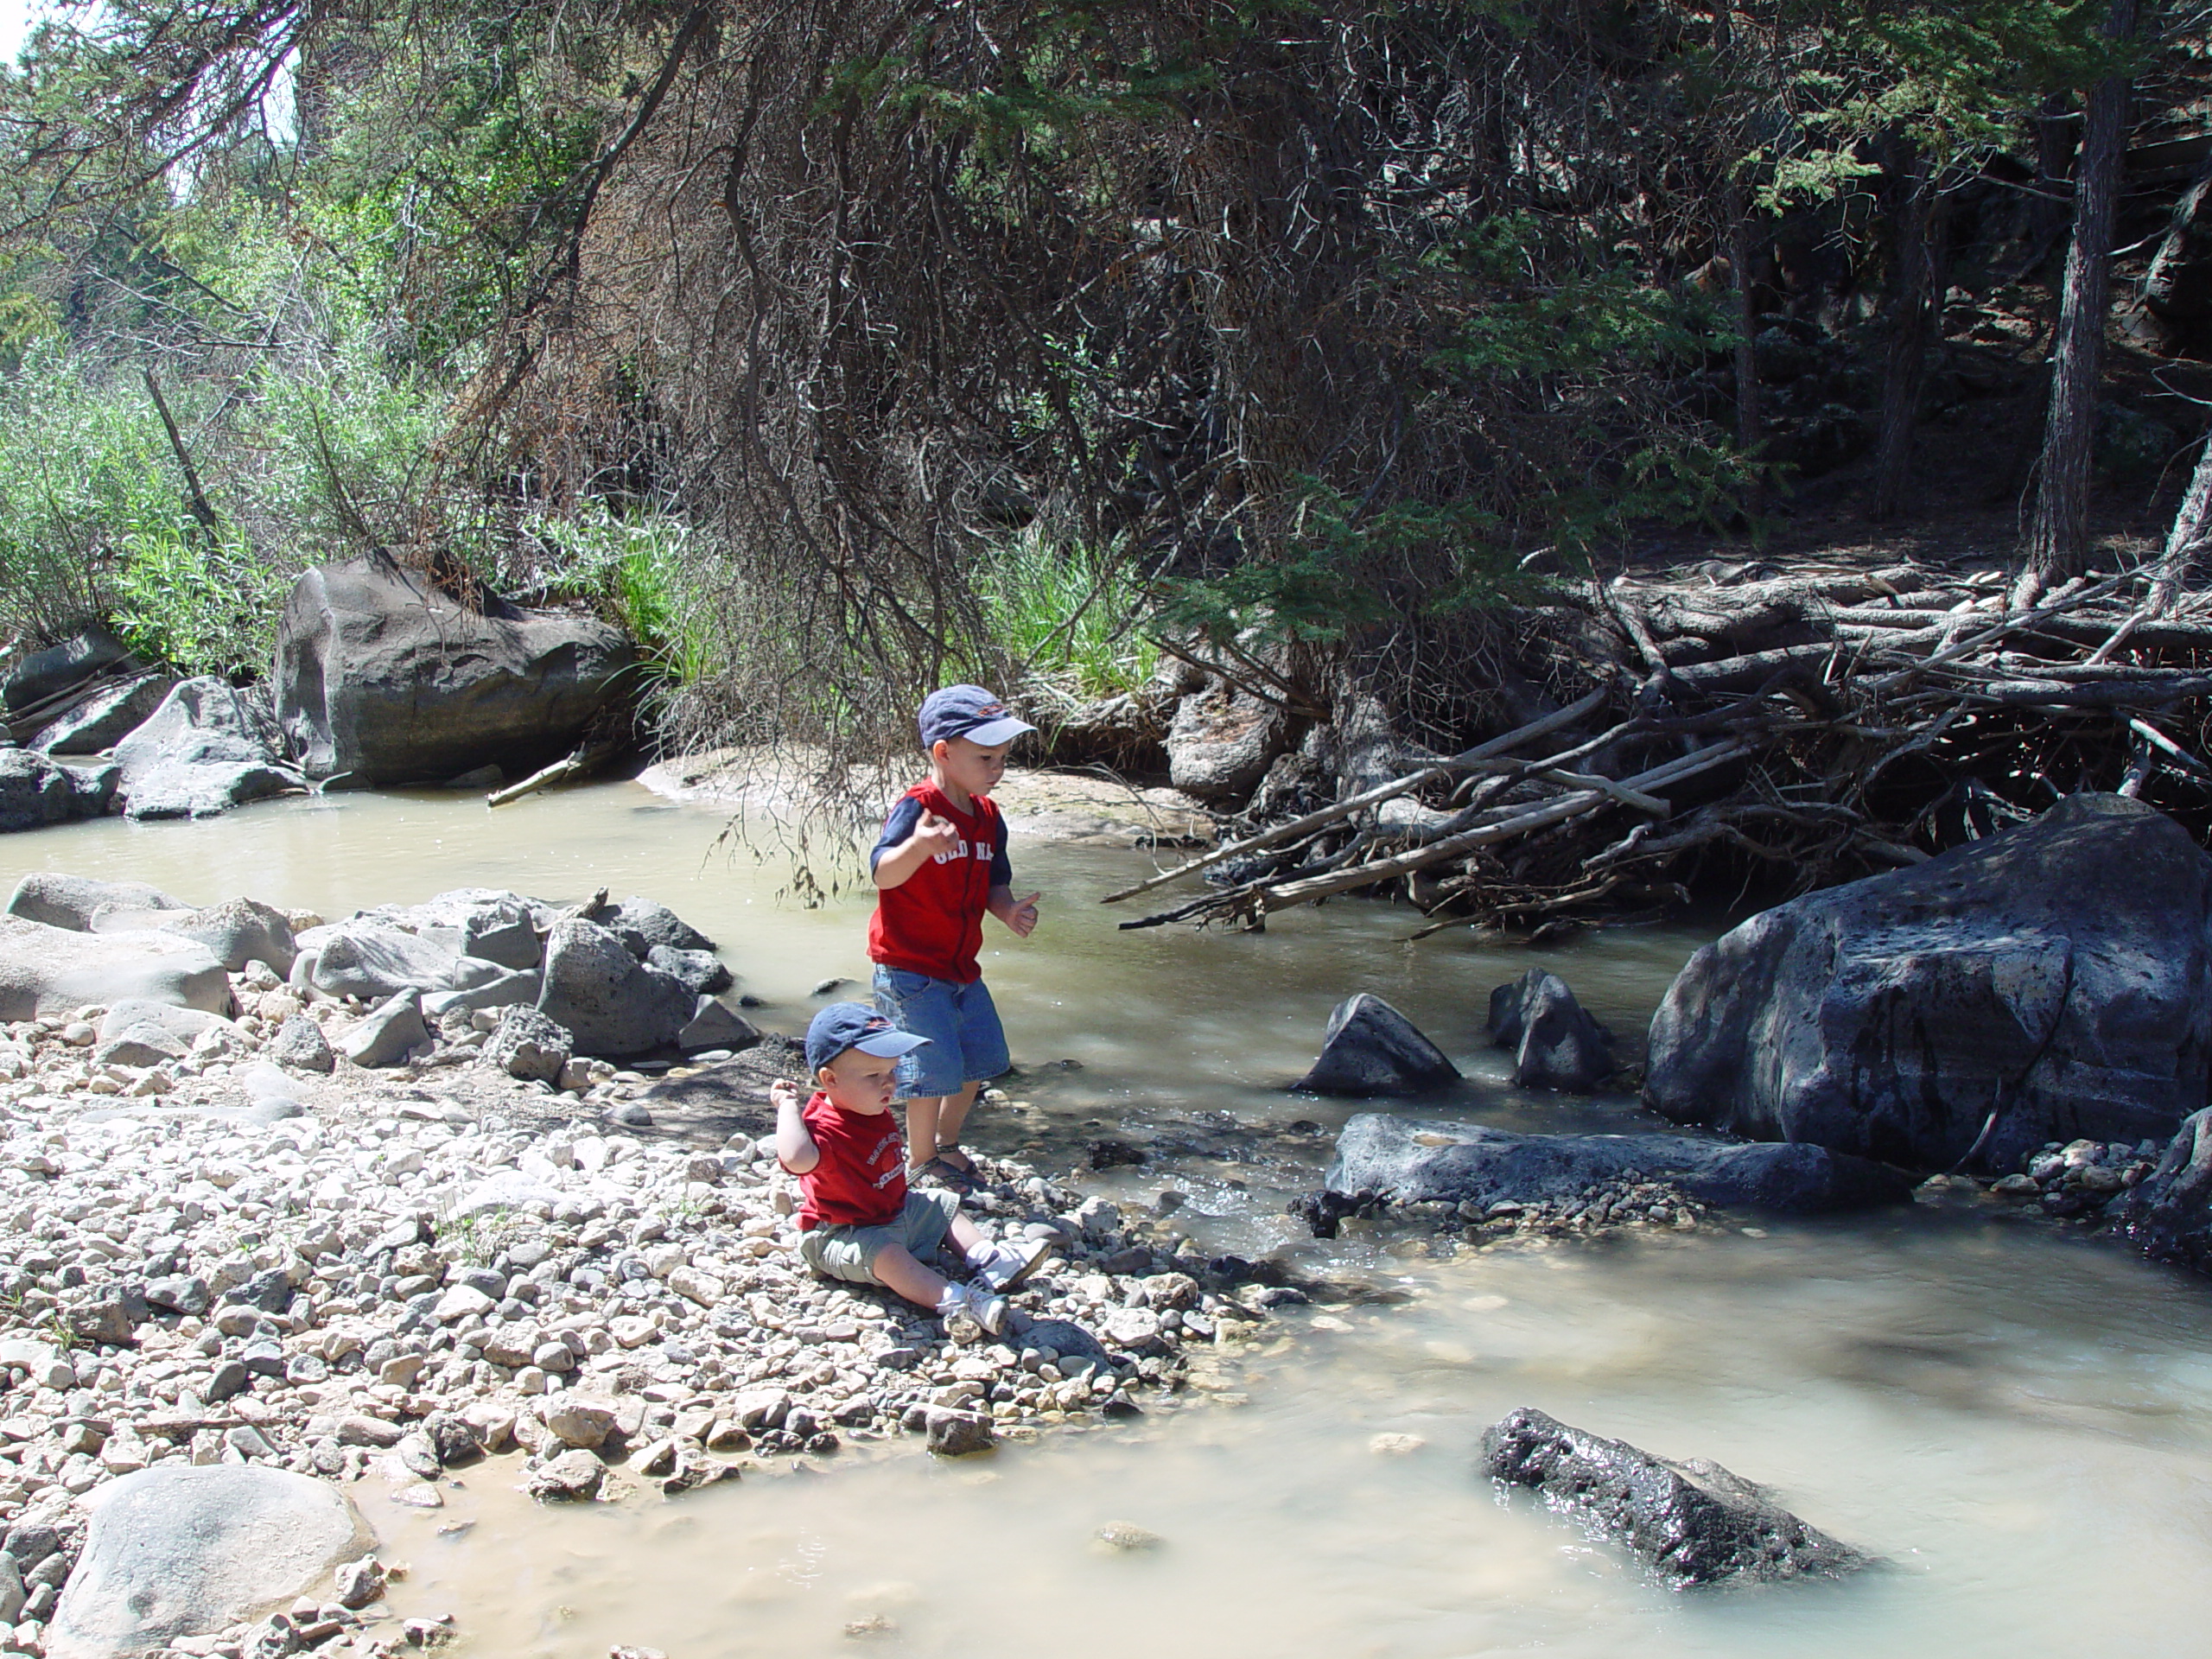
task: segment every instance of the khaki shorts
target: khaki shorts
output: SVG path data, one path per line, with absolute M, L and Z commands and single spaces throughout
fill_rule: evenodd
M 872 1269 L 875 1256 L 888 1245 L 899 1244 L 918 1261 L 926 1263 L 942 1244 L 958 1211 L 958 1196 L 948 1191 L 908 1191 L 900 1215 L 890 1223 L 874 1226 L 829 1225 L 807 1230 L 800 1236 L 798 1252 L 811 1268 L 830 1277 L 856 1283 L 879 1283 Z

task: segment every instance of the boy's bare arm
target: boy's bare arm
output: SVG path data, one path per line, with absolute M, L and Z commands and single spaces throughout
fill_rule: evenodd
M 880 891 L 900 887 L 928 860 L 957 849 L 960 838 L 957 825 L 925 810 L 907 838 L 887 852 L 875 862 L 873 872 L 874 884 Z
M 1039 918 L 1038 904 L 1042 893 L 1033 892 L 1024 899 L 1016 901 L 1010 887 L 1001 886 L 991 888 L 985 908 L 1019 937 L 1027 938 L 1033 932 Z
M 776 1153 L 783 1167 L 795 1175 L 810 1172 L 819 1163 L 819 1150 L 808 1131 L 801 1114 L 803 1098 L 796 1084 L 779 1078 L 772 1085 L 772 1099 L 777 1109 Z

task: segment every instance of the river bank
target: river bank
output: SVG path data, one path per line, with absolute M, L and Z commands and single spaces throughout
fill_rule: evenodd
M 1281 1211 L 1311 1186 L 1350 1106 L 1281 1092 L 1309 1065 L 1329 1007 L 1354 987 L 1387 996 L 1444 1046 L 1470 1081 L 1424 1109 L 1522 1131 L 1649 1128 L 1628 1100 L 1520 1091 L 1482 1033 L 1484 994 L 1537 959 L 1566 976 L 1616 1030 L 1637 1029 L 1707 929 L 1614 930 L 1538 956 L 1446 940 L 1408 950 L 1406 909 L 1344 903 L 1282 917 L 1267 935 L 1121 933 L 1097 899 L 1146 866 L 1128 852 L 1017 841 L 1015 862 L 1046 891 L 1046 925 L 1032 941 L 995 940 L 984 964 L 1007 1013 L 1020 1074 L 976 1123 L 980 1146 L 1143 1216 L 1178 1192 L 1173 1220 L 1207 1255 L 1276 1255 L 1301 1280 L 1367 1287 L 1394 1300 L 1283 1306 L 1240 1348 L 1202 1352 L 1174 1411 L 1054 1431 L 979 1459 L 931 1460 L 917 1436 L 846 1440 L 833 1456 L 758 1455 L 743 1479 L 671 1498 L 620 1470 L 605 1502 L 542 1507 L 525 1496 L 521 1449 L 444 1472 L 438 1510 L 388 1503 L 377 1472 L 346 1485 L 377 1523 L 379 1557 L 412 1567 L 388 1600 L 405 1618 L 453 1612 L 463 1650 L 599 1659 L 619 1643 L 680 1655 L 993 1651 L 1014 1629 L 1077 1655 L 1346 1649 L 1416 1659 L 1533 1644 L 1587 1659 L 1635 1643 L 1662 1656 L 1812 1655 L 1909 1642 L 1991 1656 L 2102 1641 L 2122 1585 L 2130 1628 L 2185 1649 L 2207 1586 L 2196 1510 L 2212 1478 L 2212 1402 L 2200 1361 L 2212 1338 L 2202 1286 L 2041 1227 L 1990 1227 L 1974 1213 L 1923 1205 L 1840 1222 L 1763 1222 L 1487 1249 L 1356 1223 L 1324 1242 Z M 722 815 L 611 785 L 499 810 L 452 798 L 366 795 L 264 804 L 197 825 L 99 823 L 11 840 L 20 860 L 212 898 L 209 873 L 324 915 L 473 883 L 575 898 L 602 886 L 660 897 L 721 940 L 763 1027 L 803 1025 L 817 983 L 859 973 L 865 896 L 832 894 L 817 909 L 782 899 L 784 866 L 711 852 Z M 1471 1468 L 1481 1427 L 1521 1404 L 1769 1482 L 1799 1514 L 1902 1567 L 1847 1587 L 1674 1602 L 1606 1548 L 1528 1505 L 1497 1506 Z M 1110 1135 L 1147 1162 L 1088 1171 L 1087 1145 Z M 1115 1551 L 1094 1535 L 1114 1522 L 1157 1535 L 1157 1548 Z M 1426 1441 L 1398 1453 L 1370 1450 L 1377 1434 Z

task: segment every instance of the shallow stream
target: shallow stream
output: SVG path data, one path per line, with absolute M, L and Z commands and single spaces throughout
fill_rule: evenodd
M 1027 944 L 995 930 L 984 958 L 1021 1067 L 1010 1108 L 979 1115 L 976 1143 L 1070 1168 L 1103 1135 L 1145 1147 L 1153 1161 L 1079 1180 L 1127 1204 L 1185 1193 L 1178 1217 L 1205 1240 L 1249 1254 L 1290 1243 L 1315 1271 L 1406 1292 L 1402 1305 L 1287 1308 L 1262 1345 L 1234 1351 L 1170 1413 L 941 1465 L 908 1445 L 861 1448 L 675 1500 L 539 1510 L 513 1491 L 511 1460 L 479 1465 L 439 1512 L 404 1512 L 358 1489 L 392 1557 L 412 1562 L 404 1611 L 452 1610 L 474 1653 L 601 1659 L 615 1643 L 651 1645 L 681 1659 L 759 1655 L 1347 1656 L 1740 1656 L 2212 1652 L 2212 1287 L 2043 1230 L 1928 1209 L 1818 1224 L 1742 1217 L 1743 1229 L 1450 1257 L 1358 1226 L 1321 1245 L 1280 1214 L 1285 1195 L 1311 1186 L 1346 1108 L 1281 1092 L 1311 1058 L 1329 1007 L 1356 988 L 1388 996 L 1461 1062 L 1467 1089 L 1423 1109 L 1518 1128 L 1630 1127 L 1633 1103 L 1516 1095 L 1481 1033 L 1487 991 L 1536 962 L 1561 973 L 1602 1020 L 1637 1031 L 1700 932 L 1626 931 L 1545 952 L 1480 949 L 1446 936 L 1409 947 L 1407 912 L 1355 902 L 1275 917 L 1264 936 L 1122 931 L 1096 898 L 1144 870 L 1144 855 L 1016 842 L 1017 878 L 1045 891 L 1045 923 Z M 766 1026 L 798 1028 L 824 978 L 865 979 L 863 893 L 809 909 L 779 898 L 784 867 L 715 847 L 721 816 L 613 784 L 486 811 L 476 797 L 366 795 L 268 804 L 197 825 L 98 822 L 0 842 L 0 885 L 34 868 L 148 880 L 201 904 L 239 893 L 332 914 L 477 884 L 569 900 L 601 887 L 660 899 L 715 937 Z M 1670 1457 L 1710 1457 L 1761 1483 L 1810 1522 L 1890 1561 L 1853 1581 L 1681 1597 L 1655 1588 L 1620 1554 L 1522 1500 L 1501 1501 L 1471 1466 L 1483 1426 L 1523 1403 Z M 1112 1553 L 1092 1535 L 1115 1520 L 1160 1535 L 1156 1549 Z M 1369 1449 L 1382 1432 L 1426 1442 L 1397 1456 Z

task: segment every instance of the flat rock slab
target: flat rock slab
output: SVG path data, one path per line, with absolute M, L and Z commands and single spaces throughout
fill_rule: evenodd
M 717 1141 L 738 1131 L 756 1136 L 773 1130 L 774 1115 L 769 1103 L 771 1085 L 779 1077 L 799 1080 L 807 1077 L 803 1046 L 787 1037 L 771 1033 L 728 1061 L 709 1066 L 688 1077 L 664 1078 L 648 1088 L 639 1098 L 652 1116 L 655 1128 L 691 1140 Z
M 252 1465 L 164 1465 L 123 1477 L 99 1492 L 79 1562 L 70 1576 L 45 1641 L 48 1659 L 112 1659 L 159 1647 L 178 1637 L 211 1634 L 316 1588 L 340 1561 L 361 1554 L 372 1540 L 351 1503 L 337 1487 L 306 1476 Z
M 1665 1180 L 1706 1204 L 1810 1213 L 1910 1202 L 1915 1178 L 1889 1166 L 1808 1145 L 1724 1142 L 1662 1135 L 1522 1135 L 1478 1125 L 1431 1125 L 1387 1114 L 1365 1113 L 1348 1120 L 1325 1179 L 1327 1191 L 1338 1193 L 1371 1192 L 1397 1203 L 1444 1200 L 1486 1205 L 1503 1200 L 1528 1203 L 1571 1198 L 1594 1183 L 1618 1179 L 1633 1169 L 1646 1179 Z
M 111 1005 L 126 998 L 173 1004 L 227 1015 L 232 1002 L 229 981 L 220 963 L 205 946 L 177 937 L 154 932 L 101 935 L 75 931 L 11 916 L 0 916 L 0 1020 L 19 1020 L 71 1012 L 87 1004 Z
M 189 904 L 148 884 L 133 881 L 111 881 L 53 872 L 34 872 L 21 878 L 6 906 L 6 914 L 74 931 L 91 931 L 94 914 L 110 906 L 158 911 L 189 911 Z
M 1595 1534 L 1623 1542 L 1642 1557 L 1662 1582 L 1676 1590 L 1732 1582 L 1761 1582 L 1809 1576 L 1836 1576 L 1874 1564 L 1875 1558 L 1827 1535 L 1773 1503 L 1761 1487 L 1708 1460 L 1662 1460 L 1630 1445 L 1569 1427 L 1534 1408 L 1522 1407 L 1484 1432 L 1482 1452 L 1483 1471 L 1495 1480 L 1534 1489 L 1556 1510 L 1580 1519 Z

